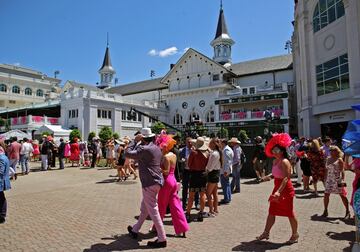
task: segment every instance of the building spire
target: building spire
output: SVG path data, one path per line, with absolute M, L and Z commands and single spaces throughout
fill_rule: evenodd
M 111 62 L 109 46 L 109 33 L 107 33 L 107 39 L 106 43 L 107 43 L 105 54 L 102 66 L 101 67 L 98 72 L 99 72 L 101 79 L 100 85 L 97 87 L 102 88 L 106 88 L 111 86 L 112 84 L 112 82 L 113 76 L 116 72 L 112 66 Z
M 231 46 L 235 43 L 230 36 L 227 27 L 225 20 L 225 17 L 223 8 L 223 4 L 222 0 L 220 0 L 220 9 L 217 27 L 215 37 L 213 41 L 212 40 L 211 45 L 214 49 L 214 55 L 213 59 L 217 62 L 224 65 L 228 63 L 232 64 L 231 63 Z

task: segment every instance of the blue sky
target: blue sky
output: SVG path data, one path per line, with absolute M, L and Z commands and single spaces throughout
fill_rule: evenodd
M 102 63 L 106 46 L 106 33 L 110 33 L 110 49 L 112 63 L 117 72 L 116 76 L 121 84 L 148 79 L 150 75 L 150 70 L 155 70 L 157 77 L 165 75 L 169 69 L 169 65 L 177 61 L 185 49 L 191 47 L 212 58 L 213 52 L 209 43 L 214 38 L 219 11 L 219 0 L 107 0 L 0 0 L 0 63 L 17 64 L 44 72 L 51 77 L 56 69 L 60 71 L 59 77 L 64 81 L 71 80 L 93 84 L 99 81 L 98 70 Z M 230 35 L 236 42 L 232 51 L 233 63 L 287 53 L 284 49 L 285 41 L 291 39 L 294 1 L 290 0 L 223 0 L 225 16 Z M 156 50 L 151 55 L 150 50 Z M 159 51 L 163 51 L 160 58 Z

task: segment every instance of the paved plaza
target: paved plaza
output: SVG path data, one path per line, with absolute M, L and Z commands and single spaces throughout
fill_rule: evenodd
M 141 193 L 140 182 L 131 179 L 125 182 L 117 182 L 113 175 L 117 172 L 109 169 L 68 168 L 64 170 L 55 170 L 44 172 L 33 172 L 27 176 L 19 176 L 17 181 L 12 183 L 13 189 L 7 193 L 8 203 L 8 215 L 7 222 L 0 226 L 0 251 L 127 251 L 145 250 L 147 241 L 155 238 L 146 231 L 151 227 L 150 221 L 145 222 L 139 241 L 131 239 L 127 234 L 126 226 L 134 224 L 139 213 Z M 219 215 L 215 218 L 204 219 L 202 223 L 192 222 L 186 239 L 174 237 L 174 232 L 169 216 L 165 220 L 165 228 L 168 235 L 168 246 L 164 251 L 292 251 L 350 251 L 355 235 L 353 221 L 343 221 L 341 217 L 346 215 L 339 197 L 331 196 L 328 219 L 320 218 L 323 209 L 322 198 L 314 198 L 298 189 L 295 207 L 299 221 L 300 243 L 288 246 L 283 243 L 290 237 L 290 227 L 287 218 L 278 218 L 271 234 L 269 242 L 257 242 L 253 239 L 263 231 L 268 206 L 267 199 L 272 189 L 272 183 L 253 184 L 251 180 L 242 180 L 241 194 L 235 194 L 231 205 L 221 206 Z M 351 185 L 352 174 L 347 173 L 347 183 Z M 35 168 L 39 164 L 32 164 Z

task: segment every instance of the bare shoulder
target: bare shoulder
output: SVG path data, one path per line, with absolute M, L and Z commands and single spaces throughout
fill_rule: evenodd
M 281 161 L 281 164 L 284 166 L 290 166 L 291 165 L 289 160 L 285 158 Z

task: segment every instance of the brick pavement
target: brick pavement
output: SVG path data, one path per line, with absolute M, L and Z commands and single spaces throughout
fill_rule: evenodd
M 110 176 L 115 174 L 115 170 L 68 168 L 62 171 L 56 170 L 45 172 L 34 172 L 24 177 L 20 176 L 16 182 L 12 183 L 13 189 L 7 193 L 9 208 L 7 222 L 0 226 L 0 251 L 114 251 L 139 250 L 146 249 L 146 241 L 155 239 L 146 232 L 152 224 L 147 220 L 144 224 L 140 241 L 131 240 L 127 235 L 126 226 L 137 221 L 133 218 L 139 214 L 141 193 L 139 181 L 115 182 L 114 178 Z M 283 244 L 290 236 L 290 227 L 287 218 L 278 218 L 271 234 L 269 242 L 255 242 L 253 238 L 262 232 L 264 225 L 268 207 L 267 199 L 272 189 L 272 183 L 253 184 L 248 180 L 243 180 L 241 194 L 234 195 L 231 205 L 220 207 L 220 214 L 215 218 L 204 219 L 203 223 L 192 222 L 186 239 L 173 237 L 174 232 L 169 218 L 165 219 L 165 228 L 168 235 L 168 248 L 159 251 L 265 251 L 269 250 L 288 251 L 351 251 L 351 243 L 355 235 L 353 226 L 348 222 L 344 222 L 341 218 L 345 213 L 339 197 L 332 196 L 329 208 L 329 216 L 327 220 L 317 216 L 322 213 L 322 198 L 313 198 L 306 194 L 298 194 L 294 204 L 298 216 L 300 239 L 298 244 L 287 246 Z M 352 174 L 347 173 L 347 183 L 351 184 Z

